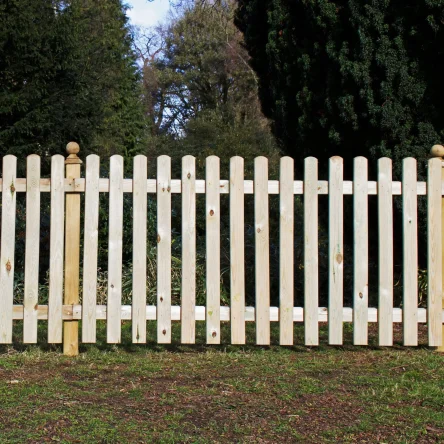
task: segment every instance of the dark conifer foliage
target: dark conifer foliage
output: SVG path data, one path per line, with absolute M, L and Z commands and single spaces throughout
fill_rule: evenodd
M 36 153 L 46 156 L 56 153 L 64 153 L 64 147 L 67 141 L 76 140 L 82 145 L 82 155 L 101 150 L 101 154 L 126 153 L 140 146 L 143 137 L 144 121 L 140 100 L 138 76 L 124 7 L 119 0 L 74 0 L 70 1 L 40 0 L 0 0 L 0 150 L 2 154 L 12 153 L 20 156 Z
M 337 0 L 239 0 L 237 23 L 244 33 L 247 47 L 252 57 L 251 62 L 260 80 L 260 96 L 264 113 L 273 120 L 275 134 L 282 140 L 288 153 L 300 162 L 306 155 L 313 155 L 321 159 L 321 165 L 327 165 L 326 159 L 332 155 L 343 155 L 350 173 L 351 158 L 362 155 L 375 159 L 385 155 L 394 159 L 395 176 L 400 177 L 402 157 L 416 156 L 421 177 L 425 175 L 425 160 L 432 145 L 443 141 L 444 122 L 442 108 L 444 93 L 441 68 L 444 51 L 444 2 L 440 0 L 351 0 L 347 1 Z

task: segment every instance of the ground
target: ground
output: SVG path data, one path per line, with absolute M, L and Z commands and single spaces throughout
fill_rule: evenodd
M 100 342 L 94 346 L 82 346 L 82 353 L 76 358 L 63 357 L 59 348 L 45 345 L 5 347 L 0 350 L 0 443 L 47 442 L 80 443 L 164 443 L 187 442 L 193 443 L 222 442 L 302 442 L 306 443 L 343 442 L 373 443 L 378 442 L 423 443 L 444 441 L 444 356 L 424 347 L 406 348 L 397 345 L 393 348 L 359 347 L 354 346 L 307 348 L 301 345 L 286 347 L 231 346 L 227 344 L 219 347 L 201 345 L 191 346 L 157 346 L 153 341 L 146 346 L 130 346 L 130 326 L 123 325 L 123 346 L 108 346 Z M 302 344 L 303 328 L 296 327 L 295 340 Z M 199 323 L 197 341 L 204 341 L 204 326 Z M 351 344 L 351 327 L 345 327 L 345 342 Z M 248 329 L 250 343 L 254 343 L 254 328 L 251 324 Z M 277 342 L 278 330 L 273 326 L 273 341 Z M 180 330 L 176 324 L 174 333 L 177 343 Z M 228 343 L 229 331 L 226 325 L 223 335 Z M 323 325 L 321 338 L 325 341 L 326 329 Z M 395 337 L 400 342 L 400 332 L 397 327 Z M 154 338 L 154 326 L 150 326 L 150 336 Z M 372 344 L 377 338 L 372 327 Z M 420 339 L 425 343 L 423 328 Z

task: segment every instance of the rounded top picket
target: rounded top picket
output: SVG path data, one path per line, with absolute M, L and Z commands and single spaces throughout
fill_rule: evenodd
M 333 166 L 334 165 L 343 165 L 344 162 L 342 157 L 340 156 L 333 156 L 329 158 L 329 165 Z
M 438 145 L 438 144 L 433 146 L 430 152 L 430 155 L 433 157 L 437 157 L 444 158 L 444 148 L 442 145 Z

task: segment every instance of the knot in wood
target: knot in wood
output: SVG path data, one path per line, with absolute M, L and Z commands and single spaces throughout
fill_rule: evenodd
M 211 217 L 212 216 L 214 215 L 214 211 L 212 210 L 211 209 L 209 213 Z
M 188 179 L 192 178 L 191 177 L 191 173 L 188 173 L 187 176 Z
M 166 330 L 165 328 L 162 332 L 163 335 L 166 335 Z
M 343 258 L 342 254 L 338 253 L 336 256 L 336 260 L 338 264 L 341 264 L 343 260 Z
M 8 260 L 5 266 L 6 267 L 6 271 L 9 273 L 11 271 L 12 267 L 10 260 L 8 258 Z
M 217 334 L 214 330 L 212 333 L 212 337 L 214 338 L 218 335 Z

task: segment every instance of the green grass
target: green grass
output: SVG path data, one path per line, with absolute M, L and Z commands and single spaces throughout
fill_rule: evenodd
M 346 346 L 307 348 L 300 345 L 293 347 L 232 346 L 228 344 L 212 347 L 204 345 L 204 324 L 198 323 L 197 337 L 201 344 L 190 346 L 179 345 L 179 325 L 173 328 L 174 345 L 159 346 L 152 342 L 145 346 L 130 345 L 130 324 L 123 324 L 121 346 L 110 346 L 103 343 L 104 329 L 100 325 L 98 346 L 82 346 L 82 353 L 76 358 L 63 357 L 59 347 L 18 345 L 0 350 L 0 443 L 49 442 L 113 443 L 176 442 L 204 443 L 211 442 L 402 442 L 444 442 L 444 357 L 424 347 L 409 349 L 398 345 L 390 349 L 377 348 L 372 335 L 372 346 L 359 348 L 351 345 L 351 327 L 345 327 Z M 248 325 L 248 342 L 254 343 L 254 327 Z M 296 341 L 302 343 L 303 330 L 297 326 L 295 334 Z M 225 325 L 222 337 L 229 341 L 229 327 Z M 155 327 L 152 323 L 149 327 L 150 339 L 155 337 Z M 273 342 L 277 342 L 278 330 L 273 325 Z M 322 326 L 321 337 L 325 338 L 326 330 Z

